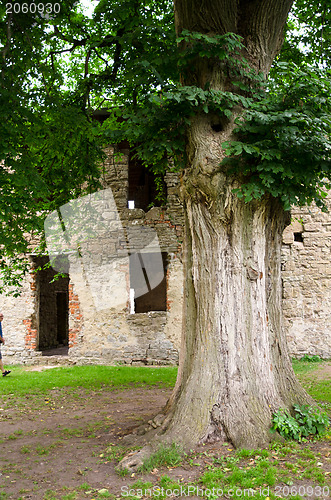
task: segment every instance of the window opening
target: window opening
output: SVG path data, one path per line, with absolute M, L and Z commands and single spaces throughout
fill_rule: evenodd
M 142 254 L 138 252 L 130 255 L 130 313 L 144 313 L 152 311 L 166 311 L 166 291 L 167 285 L 166 281 L 167 259 L 167 252 L 146 253 Z
M 294 241 L 299 242 L 303 242 L 304 240 L 303 241 L 303 236 L 301 232 L 295 232 L 294 235 Z
M 135 158 L 130 154 L 129 162 L 128 183 L 129 181 L 128 194 L 128 200 L 134 201 L 134 208 L 142 209 L 145 211 L 149 210 L 153 206 L 161 206 L 161 201 L 157 199 L 158 192 L 156 186 L 155 178 L 153 173 L 145 167 L 139 159 Z M 163 188 L 165 193 L 165 183 Z

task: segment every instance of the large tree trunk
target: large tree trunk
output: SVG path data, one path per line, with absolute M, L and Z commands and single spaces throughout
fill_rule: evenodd
M 267 444 L 271 438 L 270 432 L 272 413 L 280 407 L 291 408 L 294 403 L 303 403 L 311 400 L 296 380 L 287 351 L 285 333 L 282 327 L 281 247 L 283 230 L 289 219 L 278 200 L 266 196 L 263 200 L 246 203 L 233 194 L 233 189 L 240 185 L 240 179 L 228 174 L 225 167 L 219 168 L 224 155 L 221 145 L 224 141 L 233 139 L 234 122 L 218 116 L 218 127 L 214 128 L 215 116 L 200 114 L 192 121 L 187 138 L 188 163 L 182 179 L 182 194 L 186 219 L 184 266 L 185 273 L 183 331 L 178 378 L 174 392 L 165 409 L 166 418 L 158 434 L 158 439 L 180 442 L 186 448 L 200 442 L 225 439 L 240 447 L 255 447 Z M 242 35 L 246 47 L 245 56 L 252 66 L 267 75 L 272 61 L 281 45 L 283 29 L 292 0 L 189 0 L 175 0 L 175 13 L 177 33 L 184 29 L 211 34 L 222 34 L 229 31 Z M 219 63 L 200 59 L 187 77 L 183 74 L 183 84 L 204 86 L 208 81 L 214 89 L 229 90 L 228 83 Z M 124 466 L 138 465 L 136 458 L 122 462 Z
M 188 446 L 195 443 L 221 439 L 230 440 L 235 446 L 256 447 L 269 443 L 272 413 L 281 407 L 289 408 L 295 403 L 307 402 L 307 395 L 295 378 L 287 350 L 285 335 L 282 326 L 281 245 L 283 230 L 289 218 L 277 200 L 267 197 L 263 200 L 245 203 L 232 192 L 238 181 L 220 172 L 216 173 L 212 166 L 215 162 L 219 164 L 221 152 L 215 145 L 217 133 L 212 132 L 207 118 L 200 117 L 195 120 L 189 134 L 190 163 L 183 180 L 183 194 L 186 213 L 184 319 L 179 374 L 175 391 L 167 406 L 167 436 Z

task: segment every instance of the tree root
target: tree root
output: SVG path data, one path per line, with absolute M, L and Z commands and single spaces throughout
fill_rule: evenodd
M 132 452 L 125 456 L 120 462 L 118 466 L 119 470 L 128 470 L 131 472 L 138 470 L 142 466 L 144 462 L 154 451 L 151 445 L 147 445 L 139 451 Z
M 159 414 L 146 423 L 134 429 L 132 433 L 125 436 L 122 441 L 129 445 L 145 445 L 142 449 L 138 451 L 132 452 L 125 456 L 119 463 L 118 468 L 122 470 L 136 471 L 142 466 L 144 461 L 153 453 L 155 452 L 160 442 L 160 436 L 164 431 L 164 426 L 166 418 L 165 414 Z

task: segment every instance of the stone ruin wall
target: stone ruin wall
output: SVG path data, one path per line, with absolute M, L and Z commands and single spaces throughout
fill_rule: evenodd
M 71 349 L 70 356 L 80 362 L 94 362 L 140 364 L 177 364 L 181 322 L 181 309 L 178 305 L 182 298 L 182 266 L 180 260 L 181 240 L 183 220 L 182 215 L 178 210 L 178 177 L 169 173 L 166 180 L 168 195 L 168 209 L 154 207 L 147 211 L 127 208 L 129 183 L 128 174 L 129 151 L 125 149 L 115 150 L 109 147 L 102 182 L 104 188 L 111 187 L 117 207 L 120 212 L 122 226 L 126 229 L 133 226 L 137 230 L 135 234 L 148 227 L 156 231 L 161 251 L 167 253 L 166 289 L 166 310 L 143 313 L 129 314 L 129 306 L 128 300 L 124 308 L 95 312 L 88 304 L 88 299 L 82 300 L 84 284 L 80 291 L 78 282 L 75 287 L 81 299 L 84 319 L 84 332 L 79 342 Z M 144 248 L 144 241 L 135 240 L 135 248 Z M 128 251 L 124 244 L 119 250 Z
M 287 332 L 290 353 L 298 358 L 305 354 L 316 355 L 325 358 L 331 358 L 331 193 L 326 200 L 329 212 L 324 213 L 314 205 L 303 208 L 293 208 L 292 213 L 292 224 L 285 229 L 283 237 L 283 248 L 282 263 L 284 326 Z
M 128 177 L 129 153 L 127 149 L 108 148 L 102 182 L 103 188 L 111 187 L 120 213 L 123 226 L 150 227 L 157 231 L 162 252 L 166 252 L 168 257 L 167 273 L 167 301 L 166 310 L 135 314 L 129 314 L 129 302 L 122 308 L 96 311 L 91 302 L 91 296 L 85 282 L 73 273 L 69 285 L 68 324 L 69 350 L 67 356 L 53 358 L 54 362 L 106 364 L 122 363 L 129 364 L 177 364 L 180 343 L 183 283 L 181 256 L 181 240 L 183 229 L 183 216 L 178 194 L 178 178 L 176 174 L 168 174 L 166 179 L 168 200 L 167 209 L 155 207 L 147 211 L 127 208 L 129 178 Z M 331 358 L 331 311 L 331 213 L 323 213 L 315 207 L 297 209 L 292 210 L 292 225 L 285 229 L 282 261 L 284 309 L 284 326 L 287 332 L 290 354 L 297 357 L 307 354 L 316 354 L 325 358 Z M 7 343 L 3 353 L 9 363 L 48 363 L 51 358 L 43 357 L 38 347 L 38 285 L 35 274 L 26 277 L 21 298 L 1 297 L 1 308 L 5 314 L 4 327 Z M 327 201 L 331 211 L 331 196 Z M 101 261 L 103 249 L 101 244 L 100 253 Z
M 145 228 L 152 228 L 157 233 L 161 252 L 167 253 L 166 286 L 166 306 L 164 311 L 153 311 L 142 313 L 130 314 L 130 305 L 127 299 L 123 307 L 96 310 L 93 301 L 92 293 L 84 276 L 75 271 L 75 264 L 70 262 L 70 280 L 68 290 L 68 355 L 53 357 L 54 362 L 108 364 L 116 363 L 135 364 L 177 364 L 180 341 L 182 288 L 183 280 L 181 258 L 181 239 L 183 228 L 183 218 L 178 197 L 178 178 L 176 174 L 167 173 L 168 208 L 154 207 L 148 210 L 127 208 L 128 190 L 128 175 L 129 153 L 127 149 L 115 150 L 111 146 L 107 151 L 102 184 L 103 189 L 111 188 L 124 228 L 135 227 L 137 234 Z M 41 341 L 47 349 L 47 339 L 43 340 L 45 327 L 38 327 L 42 308 L 49 342 L 54 344 L 54 302 L 52 298 L 63 290 L 64 285 L 60 281 L 53 284 L 53 292 L 49 291 L 48 283 L 54 274 L 48 270 L 40 274 L 31 272 L 24 283 L 21 298 L 1 297 L 1 307 L 5 316 L 3 325 L 6 338 L 6 346 L 3 353 L 8 363 L 26 363 L 31 364 L 52 362 L 51 358 L 44 356 L 40 348 Z M 100 246 L 94 249 L 95 269 L 99 270 L 109 251 L 109 244 L 118 243 L 117 253 L 128 252 L 124 242 L 112 242 L 95 241 L 91 244 Z M 101 296 L 103 285 L 109 280 L 105 270 L 99 277 Z M 135 247 L 140 248 L 144 247 L 144 242 L 135 241 Z M 47 297 L 44 301 L 40 294 L 41 286 Z M 37 258 L 32 256 L 34 264 Z M 130 286 L 127 282 L 127 293 Z M 107 213 L 103 214 L 107 218 Z

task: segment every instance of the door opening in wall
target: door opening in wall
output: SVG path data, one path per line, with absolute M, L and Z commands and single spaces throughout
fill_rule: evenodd
M 168 258 L 166 252 L 137 253 L 130 254 L 130 313 L 144 313 L 152 311 L 167 311 L 167 283 L 166 279 Z
M 68 355 L 69 322 L 69 276 L 65 275 L 60 277 L 56 277 L 56 271 L 48 265 L 49 261 L 48 257 L 34 257 L 34 261 L 36 269 L 36 320 L 38 335 L 37 350 L 42 351 L 42 355 Z
M 57 342 L 59 346 L 68 346 L 68 291 L 56 291 L 56 309 L 57 331 Z

